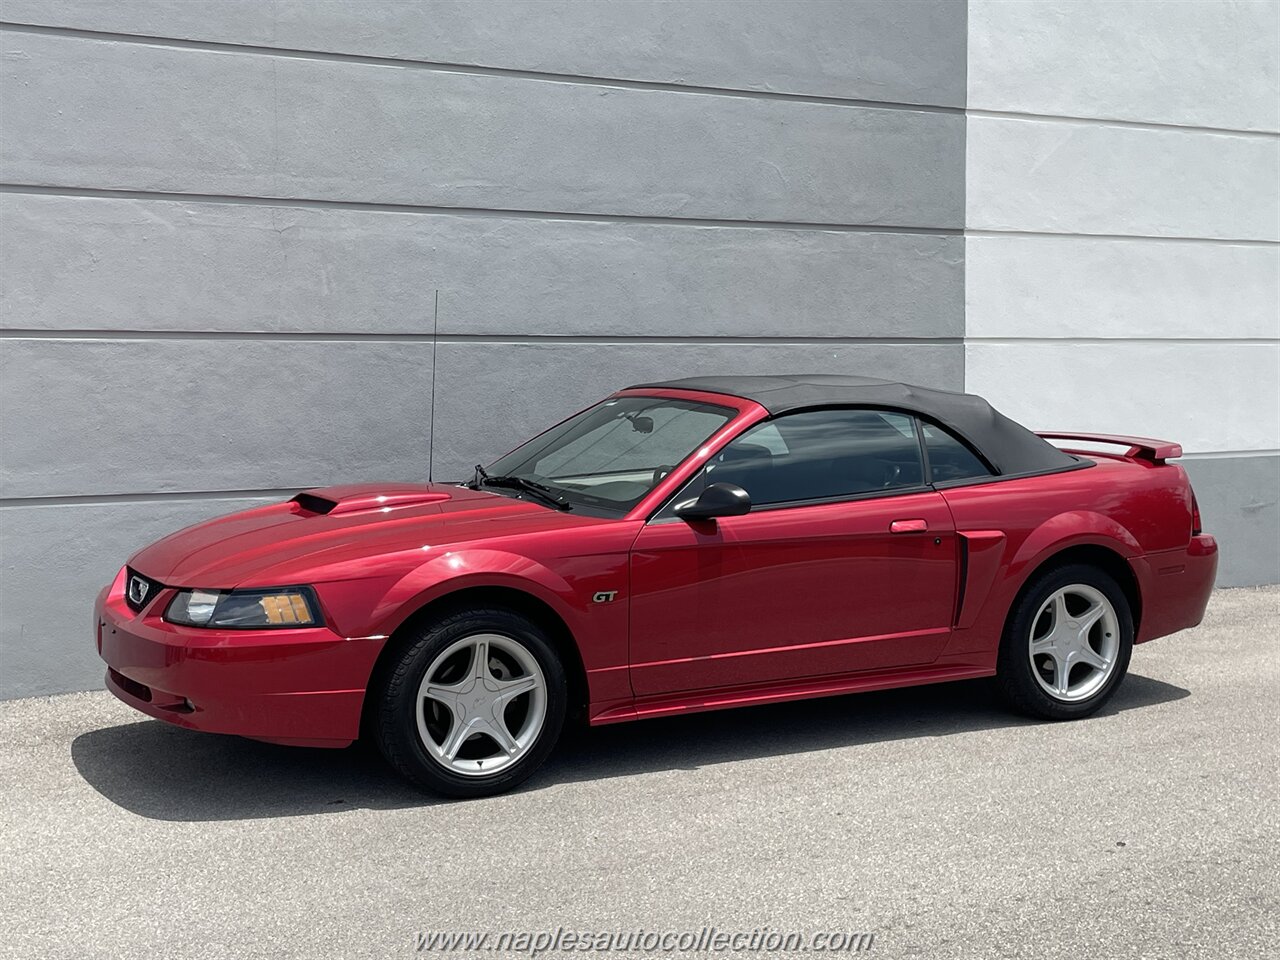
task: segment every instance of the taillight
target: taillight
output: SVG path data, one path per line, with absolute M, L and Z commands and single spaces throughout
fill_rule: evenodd
M 1191 491 L 1192 529 L 1192 536 L 1199 536 L 1202 532 L 1202 525 L 1201 516 L 1197 500 L 1193 491 Z

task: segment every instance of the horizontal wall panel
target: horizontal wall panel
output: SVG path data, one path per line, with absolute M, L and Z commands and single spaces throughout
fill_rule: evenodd
M 208 518 L 270 502 L 262 499 L 213 500 L 0 507 L 0 695 L 0 699 L 48 694 L 101 687 L 106 666 L 96 654 L 92 615 L 94 599 L 134 551 L 180 528 Z
M 476 462 L 489 462 L 530 437 L 618 389 L 635 383 L 702 375 L 803 373 L 843 373 L 902 379 L 953 391 L 963 388 L 962 345 L 883 345 L 583 344 L 483 344 L 449 343 L 440 345 L 436 416 L 435 477 L 447 479 L 467 478 Z
M 963 239 L 957 236 L 488 217 L 155 200 L 0 194 L 0 254 L 7 266 L 0 284 L 0 325 L 19 329 L 430 333 L 435 289 L 440 289 L 440 332 L 447 334 L 627 336 L 959 337 L 963 335 Z
M 1188 473 L 1200 507 L 1204 531 L 1215 536 L 1220 547 L 1217 583 L 1221 587 L 1280 583 L 1280 455 L 1201 459 L 1185 459 L 1179 462 Z
M 418 478 L 427 460 L 431 380 L 430 345 L 409 343 L 277 342 L 221 340 L 153 341 L 5 340 L 0 357 L 0 497 L 42 497 L 176 491 L 257 490 L 379 478 L 409 480 Z
M 968 76 L 969 104 L 972 108 L 1254 130 L 1276 130 L 1280 119 L 1280 6 L 1271 0 L 1225 3 L 1172 0 L 1039 0 L 1035 3 L 968 0 L 969 65 Z
M 784 3 L 744 3 L 729 0 L 671 3 L 659 0 L 601 3 L 590 0 L 511 0 L 353 3 L 342 0 L 238 0 L 60 0 L 3 0 L 0 18 L 15 22 L 157 36 L 636 80 L 860 99 L 963 105 L 965 78 L 965 5 L 948 0 L 902 3 L 887 0 L 788 0 Z
M 996 408 L 1033 429 L 1098 432 L 1152 437 L 1180 442 L 1187 452 L 1280 450 L 1280 407 L 1277 403 L 1276 374 L 1280 366 L 1280 344 L 1146 343 L 1094 343 L 1046 342 L 1038 343 L 966 343 L 966 390 L 986 397 Z
M 957 227 L 962 225 L 964 117 L 953 114 L 612 88 L 494 76 L 473 76 L 375 65 L 169 48 L 10 32 L 3 37 L 3 96 L 9 181 L 34 184 L 666 217 Z
M 970 116 L 967 141 L 967 226 L 971 229 L 1270 240 L 1280 238 L 1280 195 L 1275 174 L 1280 163 L 1280 139 L 1166 129 L 1145 129 L 1099 124 Z
M 1280 338 L 1280 247 L 1259 244 L 1175 243 L 1137 239 L 1110 239 L 1005 235 L 965 238 L 965 291 L 969 337 Z

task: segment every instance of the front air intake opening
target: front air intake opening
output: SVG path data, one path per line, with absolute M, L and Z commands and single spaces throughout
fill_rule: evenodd
M 337 502 L 312 494 L 303 492 L 295 496 L 291 502 L 298 504 L 301 508 L 309 512 L 319 514 L 327 514 L 337 506 Z
M 144 702 L 150 703 L 152 699 L 152 692 L 150 688 L 121 674 L 113 668 L 109 668 L 109 673 L 112 680 L 119 688 L 129 695 Z

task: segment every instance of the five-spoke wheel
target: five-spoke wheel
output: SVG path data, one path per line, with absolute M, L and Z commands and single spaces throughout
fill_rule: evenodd
M 1042 604 L 1031 628 L 1028 649 L 1034 676 L 1046 692 L 1057 699 L 1067 702 L 1083 701 L 1095 693 L 1105 684 L 1116 664 L 1116 656 L 1119 649 L 1119 623 L 1111 603 L 1099 589 L 1077 582 L 1056 590 Z
M 416 784 L 447 796 L 472 797 L 497 793 L 515 786 L 535 771 L 554 747 L 564 721 L 568 696 L 567 678 L 557 648 L 540 624 L 510 609 L 468 609 L 442 615 L 398 636 L 372 689 L 372 731 L 383 754 L 398 771 Z
M 493 633 L 460 638 L 439 654 L 425 672 L 419 688 L 420 708 L 416 717 L 420 737 L 425 748 L 439 763 L 464 776 L 480 776 L 496 772 L 517 761 L 540 735 L 546 712 L 546 681 L 536 659 L 517 641 Z
M 1024 588 L 1011 611 L 1000 648 L 997 666 L 997 682 L 1006 700 L 1023 712 L 1049 719 L 1068 719 L 1086 716 L 1098 710 L 1114 692 L 1126 672 L 1133 641 L 1134 628 L 1128 600 L 1114 578 L 1100 568 L 1080 563 L 1053 568 L 1036 575 Z

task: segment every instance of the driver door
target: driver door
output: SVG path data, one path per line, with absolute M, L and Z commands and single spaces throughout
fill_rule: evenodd
M 753 509 L 742 516 L 687 522 L 665 508 L 638 534 L 631 556 L 631 677 L 636 696 L 647 697 L 693 690 L 762 684 L 928 663 L 937 658 L 950 636 L 956 589 L 956 538 L 950 511 L 940 495 L 925 485 L 915 418 L 887 411 L 810 410 L 755 425 L 728 445 L 672 503 L 695 496 L 705 483 L 730 482 L 752 495 Z

